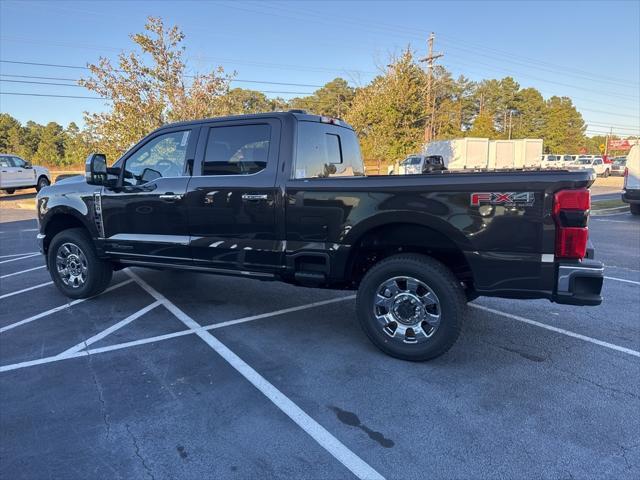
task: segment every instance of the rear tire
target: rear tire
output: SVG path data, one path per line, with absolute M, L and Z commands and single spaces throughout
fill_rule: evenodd
M 640 204 L 630 204 L 630 210 L 633 215 L 640 215 Z
M 38 180 L 36 187 L 37 192 L 50 185 L 50 183 L 47 177 L 43 176 L 40 176 Z
M 95 248 L 86 231 L 80 228 L 73 228 L 58 233 L 52 240 L 49 246 L 47 257 L 48 268 L 53 281 L 61 292 L 68 297 L 76 299 L 91 297 L 103 292 L 111 281 L 113 270 L 112 265 L 108 262 L 98 258 Z
M 360 283 L 356 304 L 358 318 L 361 326 L 371 341 L 381 350 L 389 355 L 405 360 L 414 361 L 423 361 L 435 358 L 443 354 L 453 346 L 461 332 L 466 312 L 466 298 L 465 293 L 459 282 L 449 269 L 439 262 L 427 256 L 416 254 L 399 254 L 383 260 L 371 268 Z
M 609 169 L 606 169 L 604 173 L 603 172 L 603 177 L 605 178 L 609 177 L 610 172 Z
M 14 193 L 15 193 L 15 189 L 4 189 L 5 193 L 9 194 L 10 195 Z

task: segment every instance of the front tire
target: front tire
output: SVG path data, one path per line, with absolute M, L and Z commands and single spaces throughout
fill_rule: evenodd
M 15 189 L 4 189 L 5 193 L 10 195 L 14 193 L 15 193 Z
M 435 358 L 443 354 L 453 346 L 461 332 L 466 311 L 466 297 L 460 283 L 448 268 L 439 262 L 427 256 L 415 254 L 403 254 L 390 257 L 373 266 L 361 281 L 357 296 L 356 308 L 360 324 L 371 341 L 382 351 L 392 356 L 408 361 L 423 361 Z
M 38 180 L 36 187 L 37 192 L 50 185 L 50 182 L 47 177 L 43 176 L 41 176 Z
M 634 215 L 640 215 L 640 204 L 630 204 L 630 210 L 633 216 Z
M 603 172 L 603 177 L 606 178 L 608 178 L 610 173 L 609 169 L 606 169 L 604 173 Z
M 82 228 L 73 228 L 58 233 L 52 240 L 48 250 L 47 258 L 49 271 L 53 281 L 61 292 L 68 297 L 76 299 L 91 297 L 103 292 L 111 281 L 113 269 L 110 263 L 99 258 L 87 233 Z

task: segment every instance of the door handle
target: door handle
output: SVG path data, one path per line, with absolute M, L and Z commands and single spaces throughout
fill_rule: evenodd
M 159 198 L 166 201 L 177 201 L 182 199 L 184 195 L 182 194 L 174 194 L 170 192 L 168 193 L 159 195 Z
M 265 194 L 243 194 L 241 198 L 245 201 L 252 201 L 267 200 L 269 195 Z

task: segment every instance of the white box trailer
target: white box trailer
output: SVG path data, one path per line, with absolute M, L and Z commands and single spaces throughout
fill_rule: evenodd
M 465 137 L 460 139 L 430 142 L 425 146 L 424 155 L 438 155 L 442 157 L 446 168 L 450 170 L 477 169 L 505 169 L 540 168 L 543 146 L 543 139 L 491 140 L 484 138 Z
M 543 147 L 543 139 L 520 139 L 515 141 L 515 147 L 514 168 L 540 168 L 542 163 Z
M 497 140 L 489 142 L 489 152 L 488 169 L 507 169 L 514 168 L 515 157 L 516 153 L 516 140 Z
M 442 157 L 446 168 L 450 170 L 475 169 L 486 169 L 488 164 L 489 142 L 489 138 L 479 138 L 467 137 L 460 139 L 437 141 L 428 143 L 425 148 L 425 155 L 438 155 Z

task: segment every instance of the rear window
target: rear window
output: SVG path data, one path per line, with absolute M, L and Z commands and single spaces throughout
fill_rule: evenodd
M 364 170 L 357 139 L 354 132 L 345 128 L 313 122 L 300 121 L 297 125 L 297 153 L 294 174 L 295 179 L 312 178 L 343 177 L 360 176 L 364 174 Z

